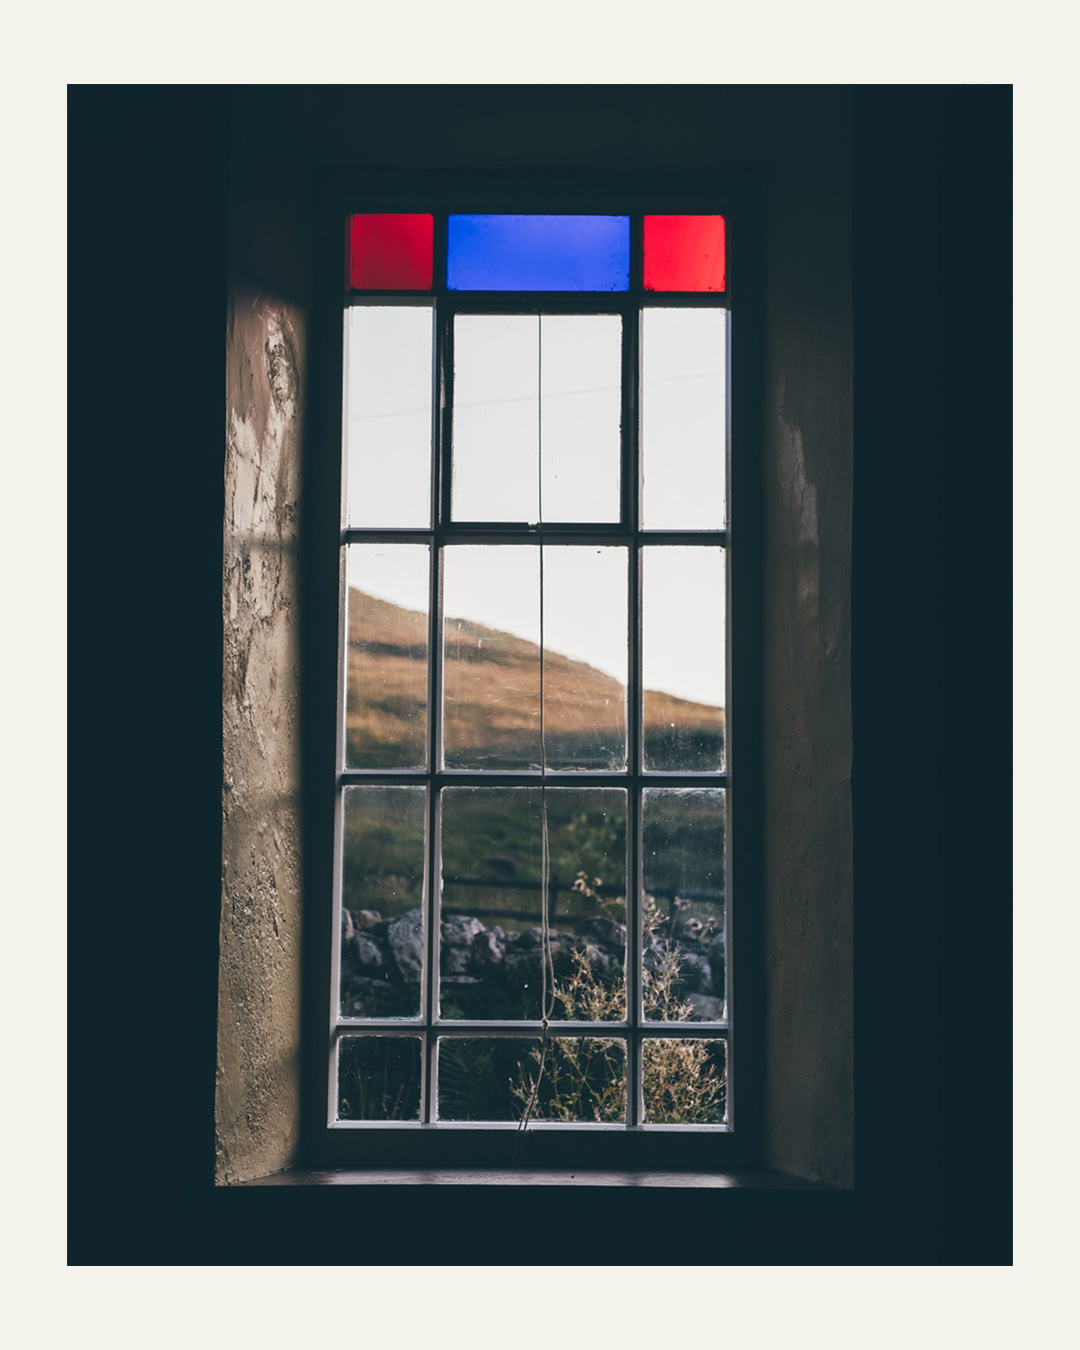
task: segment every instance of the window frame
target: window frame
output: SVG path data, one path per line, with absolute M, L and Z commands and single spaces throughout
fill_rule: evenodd
M 307 1094 L 303 1154 L 314 1166 L 420 1166 L 492 1165 L 667 1166 L 718 1170 L 754 1164 L 760 1151 L 762 990 L 754 968 L 761 958 L 760 760 L 758 567 L 759 503 L 754 393 L 760 379 L 755 291 L 755 195 L 745 189 L 703 195 L 665 177 L 662 184 L 531 195 L 501 183 L 496 196 L 467 186 L 459 192 L 405 192 L 399 187 L 330 193 L 324 237 L 346 229 L 349 214 L 368 211 L 431 211 L 435 218 L 433 287 L 427 292 L 352 291 L 336 267 L 341 246 L 330 256 L 322 282 L 325 407 L 337 408 L 337 419 L 326 415 L 323 442 L 330 465 L 323 520 L 330 520 L 330 495 L 340 528 L 334 542 L 339 607 L 334 658 L 337 698 L 345 700 L 346 545 L 350 542 L 430 541 L 432 576 L 441 542 L 487 542 L 501 533 L 511 542 L 621 543 L 632 560 L 643 544 L 719 543 L 723 548 L 728 623 L 724 767 L 718 774 L 642 772 L 634 695 L 642 691 L 633 656 L 628 684 L 627 771 L 548 774 L 548 786 L 621 786 L 631 795 L 650 785 L 723 787 L 726 811 L 725 910 L 728 1009 L 724 1029 L 730 1071 L 735 1058 L 732 1008 L 738 1006 L 738 1107 L 730 1094 L 728 1126 L 531 1123 L 526 1133 L 511 1124 L 333 1122 L 336 1091 L 325 1036 L 308 1035 L 307 1076 L 318 1085 Z M 344 525 L 341 405 L 344 307 L 354 303 L 434 305 L 437 343 L 445 341 L 457 313 L 618 313 L 623 319 L 623 410 L 621 520 L 613 525 L 481 525 L 451 522 L 449 515 L 449 390 L 436 383 L 436 447 L 430 528 L 403 530 L 354 529 Z M 642 531 L 638 522 L 638 484 L 631 470 L 639 461 L 639 317 L 643 307 L 707 307 L 731 311 L 737 300 L 739 321 L 734 343 L 728 326 L 727 522 L 724 531 Z M 446 217 L 454 211 L 630 215 L 631 279 L 626 292 L 449 292 L 445 285 Z M 728 243 L 740 260 L 735 282 L 729 277 L 724 292 L 695 295 L 643 291 L 641 280 L 641 218 L 643 213 L 724 214 Z M 429 764 L 424 774 L 344 770 L 344 722 L 335 711 L 334 820 L 339 820 L 342 787 L 358 781 L 428 783 L 428 883 L 437 888 L 434 784 L 541 783 L 540 775 L 458 772 Z M 340 921 L 341 829 L 336 827 L 329 880 L 330 916 L 319 915 L 322 996 L 306 1000 L 333 1039 L 338 1022 Z M 705 1039 L 720 1023 L 639 1024 L 618 1024 L 629 1050 L 634 1040 L 670 1034 Z M 434 695 L 443 616 L 433 608 L 429 618 L 429 694 Z M 533 1024 L 467 1023 L 461 1028 L 494 1035 L 528 1035 Z M 426 1014 L 437 1002 L 432 996 L 417 1023 L 405 1023 L 389 1033 L 435 1040 Z M 628 897 L 641 863 L 630 810 Z M 628 906 L 628 957 L 640 936 L 640 901 Z M 427 934 L 428 984 L 438 981 L 436 934 Z M 629 616 L 640 615 L 638 569 L 630 565 Z M 384 1025 L 356 1021 L 346 1030 L 384 1032 Z M 309 950 L 306 978 L 315 980 L 316 959 Z M 732 550 L 732 525 L 737 513 L 740 548 Z M 332 979 L 326 980 L 326 950 L 333 950 Z M 437 912 L 437 895 L 425 900 L 429 915 Z M 738 787 L 733 789 L 732 764 L 738 759 Z

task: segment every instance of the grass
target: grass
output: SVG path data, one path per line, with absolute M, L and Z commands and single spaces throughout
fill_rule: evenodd
M 347 766 L 357 768 L 412 768 L 422 766 L 427 732 L 428 640 L 427 617 L 354 590 L 349 591 L 349 637 L 346 717 Z M 530 641 L 462 620 L 446 620 L 444 685 L 446 702 L 444 724 L 447 764 L 457 767 L 539 767 L 540 758 L 539 677 L 540 649 Z M 621 768 L 626 760 L 626 690 L 618 681 L 592 667 L 549 651 L 545 660 L 545 737 L 549 767 Z M 645 690 L 643 710 L 646 750 L 658 769 L 677 766 L 691 772 L 715 764 L 723 748 L 724 710 Z

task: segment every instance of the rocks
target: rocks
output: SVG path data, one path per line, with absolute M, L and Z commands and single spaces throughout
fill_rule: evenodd
M 504 958 L 504 949 L 493 931 L 484 930 L 476 934 L 472 944 L 471 953 L 474 963 L 479 967 L 489 969 L 502 963 Z
M 440 924 L 439 955 L 441 998 L 444 1016 L 489 1019 L 538 1018 L 544 930 L 536 925 L 519 930 L 499 924 L 488 925 L 472 914 L 447 914 Z M 388 919 L 375 909 L 342 911 L 341 1006 L 346 1015 L 377 1018 L 418 1015 L 421 979 L 426 957 L 426 939 L 421 908 Z M 691 1007 L 693 1020 L 723 1020 L 725 945 L 722 933 L 704 941 L 684 930 L 673 945 L 667 936 L 650 935 L 643 955 L 646 972 L 659 972 L 674 963 L 673 978 L 665 982 L 672 1000 Z M 626 925 L 598 915 L 575 922 L 557 921 L 550 934 L 552 963 L 559 988 L 581 975 L 611 989 L 622 980 L 626 948 Z
M 351 944 L 351 953 L 361 968 L 366 973 L 383 968 L 385 964 L 382 948 L 367 934 L 360 932 L 354 932 Z
M 473 957 L 471 947 L 444 944 L 441 953 L 441 970 L 444 975 L 462 975 L 466 973 L 472 964 Z
M 406 983 L 419 984 L 423 968 L 423 926 L 422 911 L 418 908 L 409 911 L 389 924 L 387 936 L 389 946 L 398 969 Z
M 578 931 L 583 935 L 592 939 L 602 947 L 614 952 L 622 952 L 625 947 L 626 934 L 625 925 L 603 917 L 586 919 L 580 925 Z
M 616 979 L 622 973 L 624 957 L 624 948 L 621 943 L 614 947 L 603 946 L 587 939 L 582 943 L 576 944 L 579 950 L 583 951 L 589 967 L 593 973 L 603 979 Z
M 691 1018 L 695 1021 L 724 1021 L 726 1013 L 726 1005 L 723 999 L 692 992 L 686 996 L 686 1001 L 691 1005 L 692 1011 Z
M 682 951 L 679 960 L 679 979 L 684 993 L 691 994 L 708 995 L 712 993 L 713 985 L 712 969 L 706 955 L 695 951 Z
M 648 941 L 643 954 L 644 970 L 658 977 L 674 963 L 674 976 L 670 983 L 671 997 L 680 1003 L 703 998 L 724 1004 L 725 951 L 724 937 L 722 933 L 715 934 L 707 945 L 684 931 L 676 941 L 654 935 Z M 714 1020 L 715 1014 L 710 1012 L 707 1020 Z
M 444 948 L 462 947 L 466 948 L 470 947 L 476 936 L 485 930 L 483 925 L 476 917 L 460 915 L 452 915 L 441 922 L 441 941 Z

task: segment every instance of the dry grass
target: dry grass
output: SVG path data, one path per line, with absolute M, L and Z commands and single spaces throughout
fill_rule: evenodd
M 428 632 L 426 616 L 352 590 L 349 597 L 349 633 L 347 731 L 351 763 L 387 767 L 401 746 L 420 756 L 426 729 Z M 448 710 L 445 729 L 448 756 L 466 750 L 499 756 L 512 747 L 530 747 L 539 737 L 539 647 L 525 639 L 452 618 L 446 622 L 444 683 Z M 618 681 L 583 662 L 548 652 L 545 667 L 545 727 L 550 751 L 580 743 L 617 744 L 625 738 L 625 689 Z M 671 723 L 722 734 L 724 710 L 646 690 L 644 701 L 645 731 L 666 729 Z

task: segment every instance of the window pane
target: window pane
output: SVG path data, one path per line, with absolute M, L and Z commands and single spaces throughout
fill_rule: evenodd
M 642 578 L 642 649 L 644 766 L 651 771 L 709 772 L 722 770 L 724 759 L 725 695 L 725 559 L 723 549 L 699 546 L 672 547 L 658 546 L 643 549 Z
M 723 1040 L 651 1039 L 642 1042 L 643 1066 L 644 1124 L 723 1124 L 726 1120 L 726 1044 Z
M 419 1038 L 392 1036 L 349 1037 L 340 1039 L 338 1051 L 338 1120 L 410 1121 L 420 1118 L 421 1042 Z
M 548 215 L 479 215 L 451 214 L 448 219 L 448 250 L 447 283 L 450 290 L 627 291 L 629 275 L 629 216 Z
M 723 789 L 646 788 L 643 793 L 642 814 L 644 900 L 642 945 L 644 1014 L 647 1021 L 724 1021 L 726 1014 L 726 941 L 724 911 L 725 802 Z
M 456 521 L 536 523 L 541 513 L 537 447 L 543 445 L 543 519 L 550 522 L 617 522 L 620 517 L 622 358 L 621 318 L 611 315 L 458 315 L 454 327 L 452 516 Z
M 538 464 L 539 318 L 534 315 L 458 315 L 454 322 L 452 516 L 454 520 L 536 522 L 539 513 Z
M 544 1051 L 539 1038 L 487 1038 L 443 1037 L 438 1044 L 438 1117 L 444 1121 L 520 1121 L 528 1110 L 528 1120 L 585 1123 L 618 1123 L 625 1120 L 625 1048 L 622 1042 L 592 1038 L 552 1038 Z
M 425 787 L 350 785 L 343 790 L 344 804 L 340 1009 L 342 1017 L 418 1017 L 425 948 L 423 914 L 427 796 Z
M 627 764 L 626 721 L 628 646 L 628 556 L 625 547 L 568 546 L 546 546 L 543 552 L 544 616 L 544 735 L 547 768 L 622 770 Z
M 726 314 L 723 310 L 646 308 L 642 312 L 641 432 L 642 442 L 642 526 L 646 529 L 721 529 L 725 527 L 726 363 Z
M 368 544 L 347 547 L 347 625 L 346 768 L 382 768 L 410 769 L 425 767 L 427 750 L 429 546 Z
M 451 768 L 539 768 L 541 764 L 540 725 L 540 550 L 532 545 L 483 546 L 461 545 L 444 549 L 444 763 Z M 549 769 L 619 769 L 626 765 L 627 557 L 625 547 L 555 546 L 544 548 L 544 735 Z
M 444 549 L 444 708 L 443 719 L 444 763 L 450 768 L 538 768 L 540 763 L 539 720 L 539 556 L 535 547 L 457 546 Z
M 432 306 L 356 306 L 346 310 L 345 350 L 346 383 L 343 421 L 347 469 L 347 524 L 356 527 L 428 527 L 431 515 L 430 482 L 431 467 L 434 310 Z
M 542 510 L 544 521 L 616 523 L 620 518 L 622 363 L 622 319 L 608 315 L 544 316 L 541 321 L 543 491 Z
M 350 286 L 355 289 L 411 290 L 430 289 L 433 277 L 433 216 L 429 214 L 361 214 L 350 217 Z
M 541 896 L 542 796 L 540 788 L 447 788 L 441 798 L 442 883 L 440 941 L 440 1008 L 442 1017 L 493 1020 L 541 1020 L 542 965 L 543 939 Z M 626 792 L 622 789 L 550 788 L 546 791 L 549 847 L 549 943 L 554 974 L 549 1015 L 556 1020 L 615 1021 L 625 1018 L 624 962 L 625 958 Z
M 720 215 L 645 215 L 643 223 L 643 284 L 646 291 L 722 292 L 725 288 L 725 220 Z

